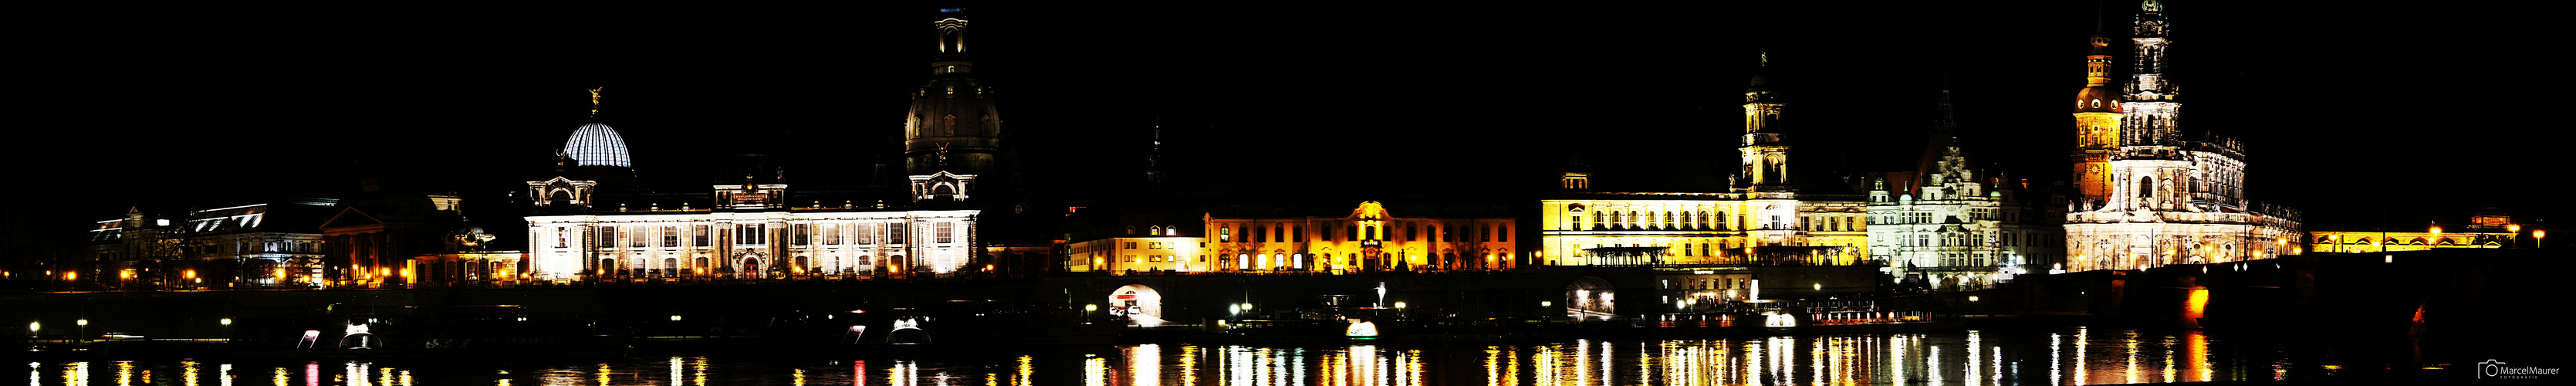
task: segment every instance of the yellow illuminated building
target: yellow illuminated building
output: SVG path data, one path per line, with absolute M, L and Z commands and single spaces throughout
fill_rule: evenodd
M 1539 261 L 1556 265 L 1707 264 L 1854 264 L 1868 258 L 1867 204 L 1856 194 L 1825 195 L 1820 192 L 1801 193 L 1795 182 L 1783 118 L 1788 103 L 1772 85 L 1769 74 L 1757 74 L 1744 94 L 1744 123 L 1738 149 L 1739 169 L 1727 173 L 1721 186 L 1711 176 L 1701 188 L 1653 191 L 1606 190 L 1622 181 L 1604 181 L 1578 160 L 1560 178 L 1560 191 L 1541 200 Z
M 2356 253 L 2430 250 L 2438 248 L 2503 248 L 2517 246 L 2516 238 L 2523 230 L 2519 224 L 2512 223 L 2506 215 L 2489 211 L 2483 211 L 2473 216 L 2470 224 L 2463 226 L 2430 225 L 2420 231 L 2389 232 L 2381 231 L 2312 231 L 2306 240 L 2308 253 Z M 2296 246 L 2299 240 L 2290 240 L 2290 245 Z
M 1422 207 L 1414 210 L 1430 212 L 1403 218 L 1379 202 L 1367 201 L 1343 213 L 1321 214 L 1329 207 L 1234 205 L 1187 214 L 1157 215 L 1105 215 L 1092 219 L 1076 219 L 1086 224 L 1069 245 L 1067 267 L 1069 271 L 1292 272 L 1327 272 L 1508 270 L 1519 266 L 1513 240 L 1514 219 L 1497 208 Z

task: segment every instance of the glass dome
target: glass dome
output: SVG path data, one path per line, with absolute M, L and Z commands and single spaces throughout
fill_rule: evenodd
M 582 126 L 573 133 L 563 148 L 565 154 L 574 160 L 577 166 L 601 166 L 632 167 L 628 150 L 621 136 L 610 126 L 598 123 L 592 123 Z

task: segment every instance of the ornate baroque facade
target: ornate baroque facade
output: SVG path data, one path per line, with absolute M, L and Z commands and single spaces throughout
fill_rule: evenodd
M 2103 269 L 2141 269 L 2171 264 L 2204 264 L 2260 258 L 2288 253 L 2288 241 L 2304 240 L 2300 224 L 2291 210 L 2251 204 L 2244 197 L 2245 167 L 2242 145 L 2232 138 L 2187 135 L 2180 124 L 2179 86 L 2166 77 L 2170 26 L 2158 1 L 2144 1 L 2134 23 L 2132 77 L 2123 94 L 2111 92 L 2109 41 L 2098 34 L 2092 38 L 2093 53 L 2087 58 L 2087 83 L 2074 102 L 2079 141 L 2073 155 L 2077 196 L 2065 224 L 2068 271 Z
M 1889 262 L 1885 270 L 1900 280 L 1916 280 L 1936 289 L 1974 289 L 2025 272 L 2028 265 L 2037 263 L 2044 270 L 2059 257 L 2058 240 L 2062 240 L 2062 211 L 2052 208 L 2046 192 L 2030 190 L 2024 183 L 1992 176 L 1971 168 L 1957 139 L 1949 93 L 1944 90 L 1929 132 L 1930 138 L 1915 171 L 1880 174 L 1871 179 L 1869 198 L 1869 250 L 1873 260 Z
M 1562 174 L 1559 194 L 1541 200 L 1541 249 L 1538 259 L 1557 265 L 1655 264 L 1735 264 L 1793 262 L 1812 264 L 1851 264 L 1868 256 L 1865 205 L 1855 197 L 1818 200 L 1802 196 L 1793 185 L 1785 109 L 1789 105 L 1767 74 L 1757 74 L 1744 94 L 1744 123 L 1738 149 L 1740 165 L 1721 191 L 1614 192 L 1595 189 L 1591 173 L 1578 170 Z
M 870 205 L 854 198 L 829 207 L 818 199 L 803 207 L 791 206 L 788 185 L 770 176 L 746 176 L 742 184 L 712 184 L 707 196 L 672 206 L 605 204 L 600 193 L 620 189 L 618 180 L 631 178 L 633 161 L 617 132 L 595 122 L 576 131 L 561 155 L 566 166 L 578 167 L 587 178 L 560 177 L 528 183 L 526 192 L 538 215 L 527 216 L 528 274 L 537 280 L 571 280 L 587 278 L 770 278 L 872 274 L 946 273 L 990 268 L 977 227 L 983 211 L 967 203 L 981 173 L 992 172 L 999 143 L 998 119 L 990 99 L 994 93 L 977 82 L 964 53 L 965 17 L 953 9 L 932 25 L 940 42 L 929 83 L 916 92 L 904 124 L 907 201 L 890 207 L 881 199 Z M 594 89 L 594 121 L 598 95 Z

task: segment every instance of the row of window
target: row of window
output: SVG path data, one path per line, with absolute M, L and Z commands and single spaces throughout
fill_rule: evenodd
M 890 223 L 787 224 L 786 230 L 789 244 L 798 246 L 811 245 L 875 244 L 881 240 L 890 244 L 901 244 L 906 238 L 905 227 Z M 682 247 L 681 239 L 684 235 L 680 226 L 597 226 L 597 235 L 602 247 L 644 248 L 657 246 L 669 248 Z M 763 245 L 770 242 L 768 224 L 733 224 L 733 245 Z M 689 247 L 708 247 L 714 244 L 710 237 L 711 225 L 691 225 L 687 234 Z M 954 222 L 937 222 L 932 224 L 934 243 L 954 243 Z M 556 248 L 571 248 L 568 227 L 555 227 Z
M 1465 232 L 1456 232 L 1460 225 L 1454 224 L 1434 224 L 1429 227 L 1432 240 L 1438 242 L 1510 242 L 1511 229 L 1509 224 L 1469 224 Z M 1304 229 L 1291 223 L 1275 226 L 1253 226 L 1245 228 L 1242 239 L 1235 238 L 1235 229 L 1231 227 L 1220 227 L 1218 235 L 1219 242 L 1250 242 L 1259 243 L 1307 240 Z M 1335 234 L 1340 233 L 1349 241 L 1372 240 L 1392 240 L 1393 227 L 1359 226 L 1354 225 L 1340 226 L 1340 232 L 1336 232 L 1336 224 L 1323 224 L 1314 241 L 1335 241 Z M 1403 230 L 1403 241 L 1421 241 L 1424 227 L 1420 224 L 1405 224 Z

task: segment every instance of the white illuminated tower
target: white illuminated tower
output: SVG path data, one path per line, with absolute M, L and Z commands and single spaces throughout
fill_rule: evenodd
M 2167 50 L 2171 42 L 2167 36 L 2168 24 L 2161 12 L 2163 7 L 2158 1 L 2148 0 L 2143 3 L 2135 22 L 2133 36 L 2132 80 L 2126 87 L 2126 99 L 2122 143 L 2140 145 L 2165 144 L 2177 141 L 2179 103 L 2176 99 L 2179 89 L 2165 75 Z

